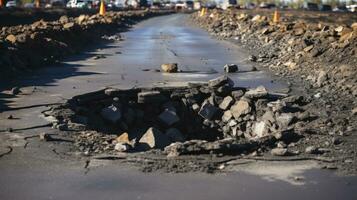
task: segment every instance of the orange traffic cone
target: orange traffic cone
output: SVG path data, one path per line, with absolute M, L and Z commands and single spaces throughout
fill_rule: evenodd
M 276 9 L 273 16 L 273 21 L 274 23 L 278 23 L 280 20 L 280 15 L 278 11 Z
M 101 15 L 105 15 L 106 12 L 105 7 L 104 0 L 101 0 L 100 8 L 99 13 Z

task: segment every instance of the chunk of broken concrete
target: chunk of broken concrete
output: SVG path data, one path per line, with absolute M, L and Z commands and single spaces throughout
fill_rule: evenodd
M 233 73 L 238 71 L 238 66 L 235 64 L 227 64 L 223 67 L 225 72 L 228 73 Z
M 117 151 L 121 152 L 125 152 L 129 150 L 131 148 L 129 144 L 125 143 L 117 143 L 116 145 L 115 143 L 114 149 Z
M 170 142 L 169 138 L 158 129 L 153 127 L 150 127 L 140 139 L 139 141 L 140 145 L 141 148 L 147 150 L 147 149 L 156 148 L 163 148 L 170 144 Z
M 242 116 L 247 114 L 251 112 L 251 108 L 249 104 L 246 100 L 240 100 L 236 102 L 230 109 L 230 111 L 231 111 L 234 118 L 237 119 Z
M 222 86 L 226 84 L 233 85 L 235 84 L 233 82 L 229 77 L 225 76 L 222 76 L 218 77 L 214 79 L 209 80 L 208 83 L 209 87 L 214 88 Z
M 230 108 L 230 107 L 234 102 L 233 98 L 230 96 L 226 96 L 228 97 L 225 97 L 221 103 L 220 102 L 219 108 L 223 109 L 221 110 L 226 110 Z
M 288 154 L 288 150 L 285 148 L 275 148 L 271 150 L 271 154 L 275 156 L 287 156 Z
M 113 123 L 115 123 L 119 122 L 122 116 L 121 111 L 116 106 L 112 105 L 108 107 L 102 109 L 101 114 L 102 117 L 107 120 Z
M 254 98 L 262 98 L 267 96 L 268 92 L 264 86 L 260 86 L 254 89 L 252 89 L 246 92 L 244 96 L 251 99 Z
M 228 122 L 233 116 L 230 110 L 226 110 L 228 111 L 225 111 L 222 117 L 222 121 L 224 122 Z
M 165 124 L 165 125 L 170 126 L 176 123 L 180 120 L 175 111 L 169 110 L 168 109 L 164 111 L 159 115 L 159 120 Z
M 49 141 L 53 139 L 50 134 L 46 133 L 40 133 L 39 138 L 41 139 L 39 140 L 45 141 Z
M 169 140 L 172 142 L 182 142 L 184 141 L 184 137 L 180 131 L 178 129 L 174 128 L 170 128 L 165 131 L 165 135 L 168 136 Z
M 253 126 L 253 136 L 257 137 L 258 138 L 264 137 L 264 136 L 268 135 L 269 127 L 267 122 L 261 121 L 260 122 L 256 122 Z
M 19 87 L 13 87 L 10 92 L 11 95 L 16 95 L 20 93 L 21 93 L 21 91 Z
M 206 119 L 210 120 L 214 117 L 218 110 L 218 108 L 207 102 L 206 102 L 204 103 L 203 103 L 199 112 L 197 113 L 201 116 Z
M 121 143 L 130 143 L 130 141 L 129 136 L 127 132 L 126 132 L 124 133 L 123 133 L 115 139 L 116 142 Z
M 162 64 L 161 67 L 162 71 L 168 73 L 174 73 L 178 71 L 178 67 L 177 63 L 165 63 L 167 64 Z
M 294 119 L 294 115 L 290 113 L 281 113 L 280 115 L 276 117 L 276 120 L 279 126 L 279 127 L 284 128 L 288 127 Z
M 165 101 L 166 101 L 166 97 L 162 95 L 159 91 L 144 91 L 146 92 L 142 92 L 138 93 L 138 103 L 161 103 Z

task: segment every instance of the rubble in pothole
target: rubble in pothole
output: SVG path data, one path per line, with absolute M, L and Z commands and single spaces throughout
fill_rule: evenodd
M 304 104 L 308 104 L 305 98 L 298 96 L 291 96 L 270 93 L 262 86 L 252 89 L 234 87 L 232 80 L 226 76 L 222 76 L 204 83 L 189 83 L 187 87 L 155 88 L 139 88 L 124 90 L 110 88 L 73 97 L 66 104 L 56 107 L 44 114 L 56 116 L 54 127 L 65 131 L 69 131 L 74 138 L 76 148 L 87 155 L 103 153 L 128 152 L 136 152 L 159 149 L 170 157 L 188 154 L 201 154 L 214 153 L 234 155 L 253 152 L 260 153 L 268 151 L 279 143 L 287 151 L 295 155 L 300 152 L 287 150 L 288 144 L 293 144 L 303 137 L 302 131 L 305 123 L 311 120 L 308 112 L 303 109 Z

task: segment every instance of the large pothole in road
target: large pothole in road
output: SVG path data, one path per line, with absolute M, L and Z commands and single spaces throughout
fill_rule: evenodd
M 132 152 L 138 152 L 159 149 L 170 157 L 188 154 L 202 154 L 211 153 L 236 155 L 252 153 L 258 154 L 271 149 L 272 154 L 280 156 L 299 154 L 299 151 L 289 150 L 288 146 L 294 147 L 301 136 L 300 132 L 309 116 L 301 107 L 306 103 L 303 97 L 277 94 L 271 94 L 263 86 L 253 89 L 234 87 L 231 80 L 227 76 L 222 76 L 202 84 L 192 83 L 185 87 L 155 88 L 140 88 L 124 90 L 110 88 L 91 93 L 75 96 L 65 104 L 54 108 L 48 114 L 57 117 L 57 122 L 53 125 L 61 130 L 72 131 L 76 146 L 78 150 L 88 155 L 101 153 Z

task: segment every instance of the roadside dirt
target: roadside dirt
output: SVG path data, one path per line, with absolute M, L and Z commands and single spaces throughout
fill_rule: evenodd
M 66 15 L 69 17 L 77 17 L 82 14 L 93 15 L 97 13 L 97 10 L 77 9 L 50 8 L 42 9 L 36 9 L 28 8 L 30 9 L 22 8 L 2 8 L 0 11 L 0 18 L 2 19 L 0 23 L 0 27 L 13 26 L 20 25 L 31 24 L 42 19 L 45 21 L 54 21 L 58 20 L 61 16 Z
M 139 10 L 137 11 L 107 12 L 104 17 L 98 14 L 92 15 L 83 14 L 77 17 L 73 17 L 65 15 L 62 16 L 55 21 L 50 21 L 40 20 L 28 25 L 23 25 L 4 27 L 0 30 L 0 77 L 7 80 L 15 76 L 19 77 L 25 73 L 50 64 L 59 63 L 60 60 L 67 56 L 75 54 L 94 43 L 105 40 L 121 40 L 119 33 L 128 29 L 135 23 L 146 18 L 170 13 L 170 11 L 151 11 Z M 99 56 L 97 59 L 103 58 Z
M 271 70 L 292 85 L 290 94 L 299 94 L 308 97 L 311 102 L 307 108 L 312 116 L 316 116 L 316 119 L 302 127 L 308 139 L 304 141 L 303 145 L 319 147 L 327 150 L 322 154 L 336 161 L 331 168 L 338 168 L 343 174 L 356 174 L 357 142 L 357 125 L 356 112 L 357 104 L 356 100 L 357 92 L 356 76 L 357 50 L 357 31 L 354 17 L 349 14 L 342 15 L 344 20 L 340 23 L 332 20 L 341 14 L 320 19 L 313 12 L 301 13 L 284 13 L 280 23 L 275 24 L 271 22 L 272 13 L 262 12 L 252 12 L 248 15 L 244 11 L 234 10 L 224 12 L 216 10 L 210 10 L 206 17 L 200 17 L 198 13 L 192 15 L 192 21 L 204 28 L 218 38 L 226 39 L 243 46 L 251 50 L 250 60 L 262 68 Z

